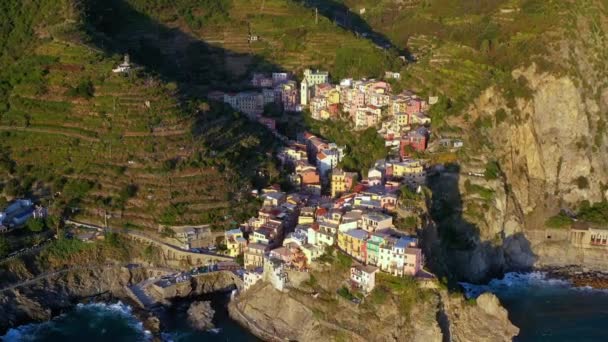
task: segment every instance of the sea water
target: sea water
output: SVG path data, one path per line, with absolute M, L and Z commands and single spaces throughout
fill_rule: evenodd
M 544 272 L 533 272 L 531 273 L 508 273 L 501 279 L 496 279 L 485 285 L 476 285 L 461 283 L 466 292 L 468 297 L 476 297 L 484 292 L 492 292 L 499 298 L 502 304 L 509 312 L 509 319 L 521 330 L 515 341 L 525 342 L 532 341 L 574 341 L 578 342 L 591 341 L 608 341 L 606 330 L 608 326 L 608 291 L 572 287 L 568 281 L 548 278 Z
M 151 341 L 153 336 L 132 313 L 131 307 L 121 302 L 106 304 L 102 303 L 84 304 L 78 304 L 74 309 L 47 322 L 23 325 L 9 330 L 0 340 L 7 342 L 44 341 L 70 342 L 68 341 L 101 342 L 140 342 Z M 170 320 L 168 329 L 161 334 L 162 340 L 176 342 L 199 341 L 217 342 L 224 341 L 260 341 L 229 318 L 226 307 L 229 296 L 228 294 L 215 294 L 203 299 L 211 300 L 216 313 L 214 317 L 214 323 L 217 328 L 207 331 L 199 331 L 191 329 L 187 323 L 185 314 L 177 312 L 174 318 Z
M 101 341 L 149 341 L 153 336 L 143 328 L 143 324 L 134 317 L 129 306 L 120 302 L 109 304 L 100 303 L 88 304 L 78 304 L 72 311 L 56 317 L 49 321 L 36 324 L 30 324 L 11 329 L 1 339 L 6 342 L 33 341 L 55 341 L 59 342 L 74 341 L 84 341 L 88 342 Z

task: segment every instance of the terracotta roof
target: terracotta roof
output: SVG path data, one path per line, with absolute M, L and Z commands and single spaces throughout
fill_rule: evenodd
M 322 207 L 318 208 L 317 207 L 316 214 L 318 216 L 323 216 L 327 214 L 327 209 L 326 209 Z

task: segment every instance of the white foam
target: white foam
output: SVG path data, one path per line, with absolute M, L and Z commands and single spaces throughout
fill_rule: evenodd
M 15 328 L 9 329 L 4 336 L 0 336 L 0 341 L 9 342 L 36 341 L 37 332 L 42 329 L 50 328 L 54 325 L 66 315 L 71 314 L 78 314 L 84 311 L 89 311 L 100 317 L 115 316 L 119 316 L 125 319 L 132 328 L 142 333 L 146 341 L 152 340 L 152 334 L 143 328 L 143 323 L 139 321 L 133 316 L 131 307 L 119 301 L 116 303 L 99 303 L 77 304 L 73 312 L 54 317 L 52 320 L 41 323 L 33 323 L 20 326 Z
M 514 272 L 506 273 L 502 279 L 493 279 L 488 284 L 482 285 L 471 284 L 463 282 L 459 283 L 463 288 L 467 298 L 475 298 L 485 292 L 490 292 L 495 293 L 500 292 L 520 290 L 533 286 L 540 287 L 571 287 L 571 283 L 565 280 L 552 278 L 549 278 L 545 272 L 535 271 L 537 272 L 522 273 Z

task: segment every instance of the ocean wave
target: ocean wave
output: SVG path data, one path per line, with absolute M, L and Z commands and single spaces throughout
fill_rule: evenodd
M 515 292 L 532 287 L 540 287 L 547 288 L 556 287 L 563 288 L 572 286 L 570 282 L 562 279 L 549 278 L 545 272 L 535 271 L 537 272 L 522 273 L 516 272 L 506 273 L 503 278 L 491 280 L 488 284 L 482 285 L 472 284 L 464 282 L 459 283 L 464 290 L 467 298 L 475 298 L 483 293 L 488 292 L 496 293 Z
M 131 307 L 121 302 L 115 303 L 100 303 L 78 304 L 72 311 L 55 317 L 48 321 L 40 323 L 32 323 L 9 329 L 5 335 L 0 337 L 0 341 L 9 342 L 39 341 L 45 334 L 52 334 L 61 335 L 61 332 L 68 329 L 67 325 L 77 323 L 81 324 L 86 323 L 89 329 L 96 330 L 103 334 L 108 331 L 103 325 L 104 319 L 116 319 L 117 317 L 123 320 L 127 325 L 131 329 L 140 336 L 142 341 L 148 341 L 152 340 L 152 335 L 150 331 L 144 329 L 143 323 L 133 316 Z M 82 322 L 76 321 L 79 319 L 84 321 Z

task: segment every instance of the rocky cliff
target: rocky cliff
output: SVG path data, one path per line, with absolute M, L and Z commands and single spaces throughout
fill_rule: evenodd
M 607 267 L 607 263 L 599 261 L 603 252 L 584 251 L 569 246 L 562 232 L 546 231 L 545 220 L 564 209 L 575 212 L 583 202 L 596 203 L 605 200 L 608 195 L 608 160 L 605 156 L 608 149 L 606 125 L 608 118 L 608 79 L 605 48 L 608 20 L 604 6 L 596 1 L 583 1 L 572 6 L 571 13 L 561 18 L 561 27 L 546 34 L 547 50 L 545 56 L 535 56 L 537 61 L 512 69 L 509 87 L 499 82 L 484 91 L 466 111 L 465 117 L 451 118 L 451 124 L 467 131 L 468 146 L 457 174 L 437 177 L 435 196 L 444 196 L 443 191 L 453 192 L 450 204 L 456 208 L 454 217 L 439 222 L 440 236 L 446 226 L 451 225 L 449 234 L 443 234 L 440 251 L 447 267 L 454 267 L 456 277 L 470 281 L 481 281 L 505 271 L 529 268 L 535 266 L 586 263 L 594 267 Z M 490 162 L 498 167 L 497 177 L 481 177 Z
M 42 321 L 47 320 L 58 313 L 70 308 L 79 300 L 98 295 L 105 294 L 120 298 L 126 297 L 123 291 L 123 286 L 141 281 L 147 277 L 144 269 L 130 269 L 119 267 L 100 267 L 98 268 L 76 269 L 72 271 L 58 272 L 19 287 L 4 289 L 0 294 L 0 314 L 3 318 L 0 322 L 0 331 L 4 331 L 9 328 L 30 321 Z
M 509 322 L 506 310 L 501 307 L 496 297 L 491 294 L 485 294 L 479 297 L 476 303 L 465 302 L 460 296 L 450 296 L 444 291 L 433 291 L 424 302 L 417 303 L 412 309 L 409 315 L 400 315 L 398 304 L 391 302 L 378 306 L 371 312 L 367 303 L 356 305 L 347 301 L 340 300 L 336 303 L 313 298 L 309 295 L 304 296 L 295 289 L 285 292 L 279 292 L 266 283 L 260 283 L 230 303 L 229 308 L 232 317 L 263 339 L 279 341 L 291 340 L 306 341 L 338 341 L 342 340 L 357 341 L 473 341 L 510 341 L 520 330 Z
M 18 287 L 7 287 L 0 289 L 0 318 L 0 332 L 26 322 L 47 320 L 60 313 L 71 308 L 76 302 L 90 298 L 101 296 L 101 300 L 130 300 L 131 298 L 125 291 L 126 287 L 141 282 L 149 277 L 151 271 L 157 275 L 158 271 L 139 267 L 103 266 L 97 267 L 77 266 L 70 270 L 56 271 L 36 278 L 32 281 L 20 282 Z M 177 298 L 182 298 L 220 291 L 225 291 L 241 284 L 240 279 L 230 272 L 216 272 L 211 274 L 197 276 L 189 282 L 184 282 L 172 287 L 161 300 Z M 142 317 L 147 317 L 147 313 L 142 313 Z

